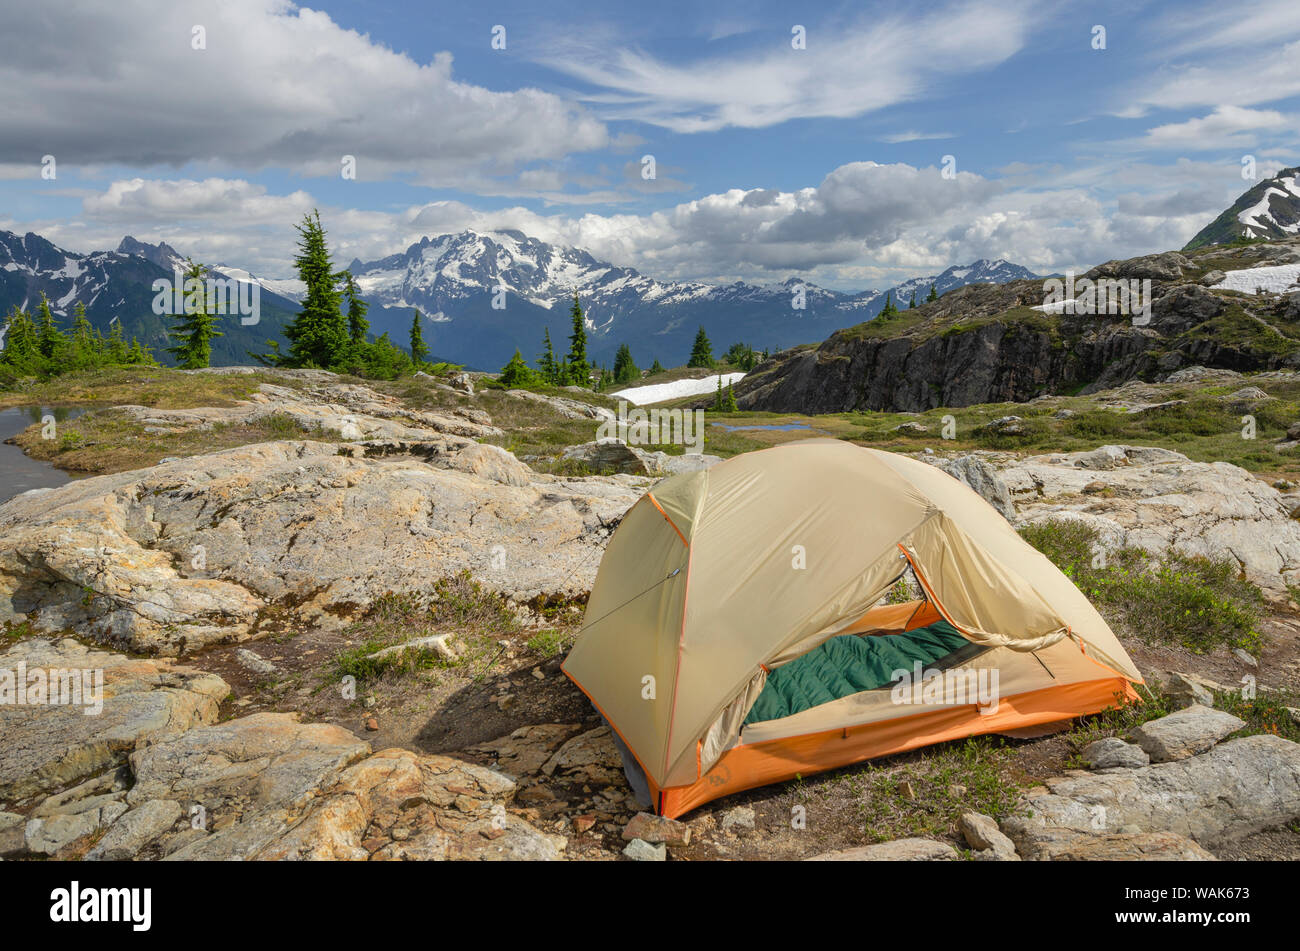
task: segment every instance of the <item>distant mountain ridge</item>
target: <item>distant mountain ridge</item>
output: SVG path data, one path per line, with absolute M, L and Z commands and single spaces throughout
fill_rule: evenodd
M 405 345 L 414 309 L 426 317 L 425 340 L 439 357 L 484 369 L 497 369 L 517 348 L 531 361 L 540 352 L 544 327 L 548 328 L 557 351 L 566 349 L 571 296 L 576 292 L 586 313 L 590 354 L 599 362 L 610 363 L 619 344 L 628 343 L 639 363 L 684 364 L 698 327 L 703 325 L 718 350 L 738 341 L 773 350 L 820 339 L 839 328 L 875 317 L 890 299 L 904 309 L 913 294 L 922 302 L 933 283 L 939 294 L 970 283 L 998 283 L 1035 277 L 1027 268 L 1002 260 L 981 260 L 886 289 L 852 293 L 830 290 L 793 277 L 776 284 L 681 282 L 660 281 L 631 268 L 603 262 L 584 250 L 548 243 L 513 230 L 486 232 L 467 231 L 423 238 L 403 251 L 368 263 L 354 259 L 349 266 L 370 306 L 371 329 Z M 167 345 L 165 320 L 151 313 L 152 282 L 182 265 L 185 258 L 167 243 L 151 244 L 127 235 L 115 250 L 80 255 L 64 251 L 39 236 L 0 232 L 0 308 L 32 307 L 43 290 L 57 313 L 67 315 L 76 301 L 84 301 L 92 323 L 104 330 L 116 315 L 126 331 L 159 351 Z M 265 352 L 267 339 L 283 340 L 281 332 L 296 311 L 302 288 L 298 280 L 261 278 L 236 266 L 212 266 L 216 274 L 262 287 L 263 320 L 255 327 L 227 326 L 214 351 L 214 363 L 248 363 L 248 351 Z M 794 306 L 802 289 L 802 308 Z

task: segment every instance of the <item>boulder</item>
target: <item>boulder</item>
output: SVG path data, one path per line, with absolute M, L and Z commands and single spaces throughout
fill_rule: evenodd
M 1123 768 L 1136 768 L 1150 764 L 1150 757 L 1144 749 L 1134 744 L 1128 743 L 1118 737 L 1109 737 L 1089 743 L 1082 751 L 1082 757 L 1087 764 L 1094 769 Z
M 958 829 L 964 839 L 973 850 L 990 853 L 989 858 L 1014 861 L 1019 859 L 1012 840 L 1001 832 L 996 823 L 990 816 L 969 812 L 963 814 L 958 821 Z
M 639 839 L 634 839 L 623 849 L 623 854 L 634 861 L 667 861 L 666 845 L 662 843 L 655 844 Z
M 627 823 L 622 832 L 622 837 L 626 840 L 641 840 L 648 843 L 662 843 L 675 846 L 684 846 L 689 844 L 692 830 L 684 823 L 665 817 L 639 812 Z
M 653 453 L 647 452 L 617 439 L 607 438 L 570 447 L 564 451 L 561 458 L 579 462 L 600 473 L 613 472 L 647 476 L 659 473 L 667 459 L 672 458 L 661 452 Z
M 1134 741 L 1157 763 L 1183 759 L 1207 751 L 1226 736 L 1243 728 L 1246 722 L 1230 714 L 1197 703 L 1167 716 L 1141 724 L 1133 730 Z
M 1015 519 L 1015 508 L 1009 491 L 1006 484 L 990 464 L 977 456 L 969 455 L 950 459 L 932 458 L 926 457 L 926 460 L 971 488 L 987 501 L 1001 514 L 1009 520 Z

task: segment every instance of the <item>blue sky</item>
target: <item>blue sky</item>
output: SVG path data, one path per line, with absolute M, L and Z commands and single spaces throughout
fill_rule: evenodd
M 6 33 L 0 39 L 0 229 L 36 232 L 75 252 L 115 246 L 123 234 L 167 242 L 199 259 L 283 277 L 290 269 L 294 221 L 319 206 L 340 262 L 394 253 L 426 233 L 512 227 L 663 278 L 778 281 L 793 275 L 841 289 L 881 286 L 980 257 L 1004 257 L 1046 272 L 1179 246 L 1253 182 L 1242 177 L 1242 157 L 1253 156 L 1257 178 L 1300 162 L 1300 5 L 1295 2 L 1073 3 L 1010 2 L 789 4 L 591 3 L 327 3 L 307 8 L 276 0 L 207 3 L 122 0 L 98 10 L 71 3 L 24 4 L 3 0 Z M 345 154 L 356 157 L 356 179 L 339 175 Z M 57 162 L 54 180 L 40 177 L 46 154 Z M 655 179 L 640 176 L 645 155 L 654 157 Z M 806 49 L 791 45 L 796 24 L 806 31 Z M 505 50 L 491 46 L 497 25 L 505 27 Z

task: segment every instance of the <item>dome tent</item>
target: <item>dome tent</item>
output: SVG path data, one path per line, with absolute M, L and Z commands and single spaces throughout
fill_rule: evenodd
M 643 772 L 658 813 L 672 817 L 734 792 L 963 736 L 1016 730 L 1094 712 L 1137 697 L 1131 686 L 1141 678 L 1110 628 L 1079 590 L 1047 558 L 1027 544 L 997 511 L 967 486 L 926 462 L 837 440 L 817 438 L 733 457 L 708 470 L 672 476 L 658 484 L 628 511 L 603 556 L 577 641 L 561 668 L 594 703 Z M 907 570 L 912 570 L 926 598 L 898 606 L 877 603 Z M 938 688 L 980 684 L 994 687 L 994 698 Z M 911 666 L 920 677 L 910 692 L 896 684 Z M 899 657 L 914 659 L 908 663 L 878 675 Z

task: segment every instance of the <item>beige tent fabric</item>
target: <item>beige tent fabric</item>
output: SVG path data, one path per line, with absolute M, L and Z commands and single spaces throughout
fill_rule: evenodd
M 1068 631 L 1078 636 L 1098 659 L 1134 680 L 1137 673 L 1108 627 L 1079 591 L 973 490 L 923 461 L 822 438 L 737 456 L 708 470 L 665 479 L 628 512 L 606 551 L 588 604 L 584 627 L 564 666 L 624 739 L 652 779 L 661 787 L 692 783 L 707 766 L 702 741 L 729 706 L 752 685 L 763 666 L 784 662 L 814 647 L 861 616 L 902 572 L 909 554 L 940 605 L 975 641 L 1024 652 L 1062 643 Z M 710 735 L 709 761 L 724 745 Z

